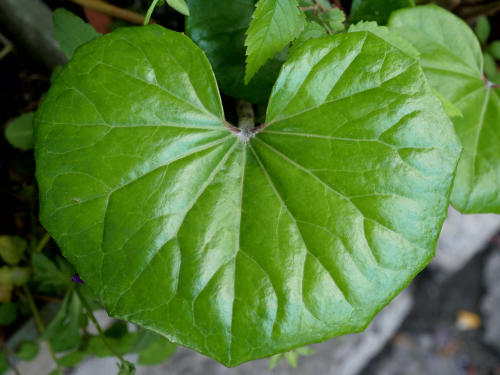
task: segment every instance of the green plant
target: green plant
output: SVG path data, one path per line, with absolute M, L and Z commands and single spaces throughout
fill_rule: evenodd
M 60 259 L 45 274 L 67 273 L 50 281 L 66 291 L 62 307 L 45 336 L 48 340 L 69 329 L 57 348 L 80 347 L 60 360 L 71 366 L 89 353 L 115 353 L 122 361 L 120 372 L 133 371 L 121 355 L 137 349 L 137 336 L 120 326 L 88 340 L 82 349 L 79 321 L 93 310 L 83 292 L 93 290 L 110 315 L 158 332 L 172 341 L 204 353 L 229 366 L 272 355 L 271 368 L 284 356 L 295 366 L 299 354 L 312 354 L 301 346 L 364 329 L 378 311 L 400 292 L 431 259 L 450 201 L 463 212 L 499 212 L 498 193 L 500 159 L 495 144 L 500 108 L 497 85 L 483 77 L 483 55 L 478 41 L 467 25 L 446 11 L 433 6 L 402 8 L 415 5 L 410 1 L 380 2 L 354 1 L 349 29 L 340 3 L 323 0 L 264 0 L 222 1 L 216 8 L 204 1 L 166 2 L 186 15 L 186 36 L 155 25 L 120 29 L 100 37 L 63 10 L 55 14 L 76 25 L 64 40 L 70 62 L 58 75 L 35 117 L 35 151 L 42 223 L 87 285 L 66 285 L 70 266 Z M 150 363 L 151 353 L 171 354 L 172 343 L 156 334 L 149 352 L 142 354 L 143 363 Z M 43 269 L 46 259 L 39 254 L 32 259 Z M 158 2 L 153 1 L 144 24 L 148 22 Z M 218 87 L 235 101 L 222 100 Z M 119 343 L 114 341 L 116 331 L 121 332 Z M 495 52 L 495 43 L 485 49 Z

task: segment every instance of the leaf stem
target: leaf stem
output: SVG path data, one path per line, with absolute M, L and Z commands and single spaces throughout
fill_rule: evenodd
M 35 253 L 40 252 L 41 252 L 50 240 L 51 238 L 50 234 L 46 233 L 39 242 L 36 247 L 34 251 Z
M 145 25 L 149 24 L 152 14 L 159 0 L 153 0 L 147 12 L 144 20 L 143 25 Z
M 45 331 L 45 326 L 38 310 L 34 301 L 32 294 L 27 286 L 23 286 L 24 293 L 27 299 L 28 304 L 32 312 L 35 323 L 39 331 L 42 336 Z M 62 375 L 62 369 L 57 358 L 52 345 L 49 340 L 45 340 L 52 358 L 56 365 L 58 372 Z
M 82 6 L 112 17 L 124 20 L 136 25 L 143 25 L 144 23 L 145 17 L 139 14 L 132 11 L 115 6 L 99 0 L 68 0 Z
M 81 301 L 84 307 L 87 314 L 88 318 L 92 321 L 96 328 L 100 337 L 105 345 L 114 356 L 118 358 L 122 365 L 126 365 L 127 361 L 117 352 L 115 350 L 107 340 L 105 336 L 104 332 L 99 324 L 92 311 L 92 309 L 86 298 L 77 286 L 75 290 Z

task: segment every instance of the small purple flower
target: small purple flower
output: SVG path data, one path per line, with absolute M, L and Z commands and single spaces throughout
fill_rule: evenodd
M 85 284 L 85 282 L 80 278 L 78 274 L 75 274 L 71 279 L 71 281 L 82 284 Z

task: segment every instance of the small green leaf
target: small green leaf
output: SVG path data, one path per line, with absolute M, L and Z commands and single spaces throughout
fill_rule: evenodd
M 269 61 L 257 72 L 247 86 L 244 82 L 246 53 L 245 42 L 245 33 L 250 24 L 255 6 L 255 0 L 218 0 L 215 7 L 211 1 L 201 0 L 188 0 L 191 16 L 186 19 L 186 33 L 206 54 L 213 68 L 220 88 L 226 95 L 256 103 L 267 104 L 269 96 L 286 56 L 277 56 Z
M 481 43 L 485 43 L 488 39 L 490 35 L 491 31 L 491 26 L 489 21 L 487 17 L 485 16 L 480 16 L 478 19 L 474 30 L 478 38 Z
M 135 332 L 128 332 L 119 338 L 107 337 L 106 336 L 106 340 L 111 347 L 118 353 L 122 355 L 132 352 L 135 343 L 139 335 Z M 89 353 L 101 358 L 115 355 L 109 350 L 109 349 L 100 336 L 91 336 L 89 340 L 87 349 Z
M 73 351 L 60 357 L 58 360 L 61 366 L 66 367 L 73 367 L 82 362 L 89 354 L 85 351 Z
M 293 41 L 305 25 L 305 15 L 299 10 L 297 0 L 258 0 L 251 24 L 247 32 L 247 37 L 245 44 L 247 47 L 247 63 L 245 77 L 245 83 L 248 84 L 256 72 L 270 59 L 285 48 L 289 43 Z
M 56 352 L 60 352 L 76 348 L 81 343 L 80 326 L 80 317 L 82 313 L 82 304 L 77 294 L 73 292 L 69 292 L 65 297 L 60 309 L 48 326 L 43 336 L 52 343 L 53 348 Z
M 184 15 L 189 16 L 190 14 L 188 6 L 185 1 L 186 0 L 167 0 L 167 2 L 169 5 L 180 13 Z
M 26 361 L 32 361 L 37 356 L 39 351 L 39 347 L 37 343 L 30 341 L 26 341 L 22 342 L 19 349 L 15 354 L 19 359 Z
M 111 316 L 137 323 L 230 366 L 350 332 L 359 332 L 431 260 L 447 209 L 454 173 L 461 149 L 451 123 L 428 84 L 418 61 L 370 32 L 341 33 L 307 41 L 285 63 L 271 95 L 264 126 L 257 128 L 253 137 L 228 130 L 214 76 L 202 51 L 184 35 L 154 25 L 119 29 L 81 47 L 49 91 L 36 115 L 35 138 L 41 221 L 86 283 L 95 291 Z
M 174 354 L 178 346 L 167 339 L 157 334 L 153 333 L 151 334 L 154 335 L 154 339 L 150 344 L 150 345 L 138 352 L 138 364 L 143 365 L 154 365 L 163 363 Z
M 41 291 L 48 292 L 64 292 L 71 283 L 71 278 L 74 273 L 73 269 L 62 257 L 56 257 L 56 261 L 53 261 L 45 255 L 41 253 L 34 253 L 32 256 L 32 261 L 34 268 L 34 279 L 36 283 L 36 288 Z
M 77 48 L 100 35 L 93 27 L 71 12 L 63 8 L 59 8 L 54 11 L 53 17 L 54 29 L 54 35 L 60 46 L 63 51 L 70 60 L 73 57 L 74 53 Z
M 500 40 L 494 40 L 488 47 L 488 51 L 496 60 L 500 60 Z
M 458 117 L 464 118 L 462 113 L 454 104 L 447 100 L 444 96 L 440 94 L 437 90 L 433 89 L 433 91 L 438 98 L 439 98 L 446 113 L 451 119 Z
M 324 27 L 316 22 L 312 21 L 313 22 L 308 22 L 301 33 L 293 43 L 290 49 L 290 55 L 296 50 L 300 48 L 304 43 L 311 39 L 318 38 L 327 35 Z
M 315 354 L 315 350 L 307 346 L 303 346 L 305 347 L 300 347 L 293 350 L 298 354 L 304 356 L 310 356 Z
M 13 146 L 24 151 L 31 150 L 33 147 L 33 125 L 32 125 L 34 113 L 30 112 L 31 113 L 26 113 L 20 116 L 8 124 L 5 130 L 5 136 L 8 142 Z
M 5 302 L 0 304 L 0 326 L 7 326 L 16 321 L 17 317 L 17 306 L 15 303 L 9 302 Z
M 15 265 L 19 263 L 23 257 L 24 253 L 27 248 L 27 241 L 23 238 L 16 236 L 0 235 L 0 256 L 7 264 L 11 265 Z
M 415 3 L 414 0 L 353 0 L 351 8 L 350 19 L 348 20 L 352 23 L 356 23 L 360 21 L 375 21 L 380 25 L 384 25 L 387 23 L 392 12 L 401 8 L 414 7 Z
M 344 31 L 345 27 L 344 23 L 346 19 L 345 13 L 341 9 L 335 8 L 327 12 L 325 12 L 320 15 L 320 17 L 328 26 L 330 30 L 334 33 Z
M 390 28 L 412 43 L 420 51 L 420 62 L 432 87 L 457 108 L 464 115 L 453 117 L 454 126 L 464 148 L 457 171 L 452 197 L 452 205 L 463 213 L 500 213 L 500 149 L 497 144 L 500 134 L 499 120 L 500 116 L 500 90 L 494 88 L 483 80 L 484 61 L 480 43 L 468 25 L 454 14 L 436 6 L 430 5 L 396 11 L 390 21 Z
M 12 267 L 4 266 L 0 268 L 0 284 L 7 286 L 21 286 L 25 284 L 29 281 L 30 275 L 30 270 L 26 267 Z
M 296 368 L 297 368 L 298 364 L 298 354 L 294 351 L 293 350 L 285 353 L 284 352 L 284 356 L 287 361 L 291 367 Z
M 494 77 L 497 73 L 498 72 L 497 67 L 495 60 L 492 55 L 487 52 L 486 51 L 483 55 L 484 61 L 484 72 L 487 78 L 489 78 Z
M 283 357 L 283 354 L 278 354 L 271 356 L 269 359 L 269 364 L 268 366 L 269 370 L 273 370 L 281 361 Z
M 126 361 L 124 363 L 118 364 L 119 370 L 118 375 L 134 375 L 136 370 L 134 364 L 130 362 Z

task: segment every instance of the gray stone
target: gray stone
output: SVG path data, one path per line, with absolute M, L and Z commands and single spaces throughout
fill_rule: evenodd
M 465 215 L 458 212 L 450 206 L 437 246 L 436 255 L 430 266 L 439 275 L 445 277 L 450 275 L 464 267 L 467 262 L 476 254 L 480 251 L 483 250 L 489 241 L 500 228 L 500 215 L 490 214 L 479 214 Z
M 485 267 L 484 279 L 486 287 L 486 293 L 483 298 L 481 304 L 481 311 L 483 315 L 484 323 L 484 342 L 496 348 L 500 353 L 500 249 L 497 247 L 487 261 Z

